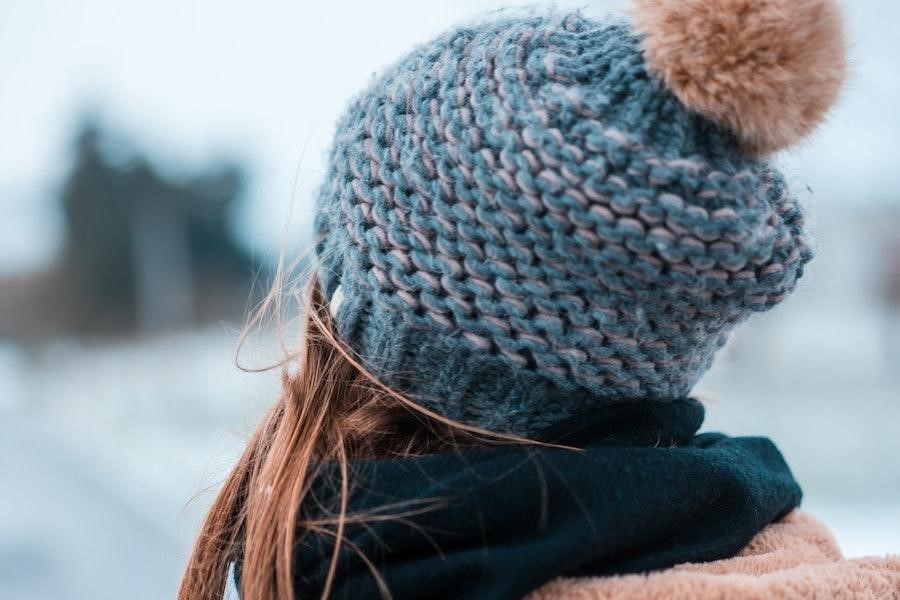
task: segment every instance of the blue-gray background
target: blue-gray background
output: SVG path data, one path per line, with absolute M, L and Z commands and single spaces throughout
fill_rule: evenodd
M 375 70 L 452 23 L 492 9 L 525 3 L 497 0 L 254 2 L 159 0 L 152 2 L 2 0 L 0 9 L 0 435 L 0 596 L 11 598 L 172 598 L 198 520 L 260 413 L 278 392 L 276 375 L 241 373 L 233 360 L 255 271 L 264 283 L 281 247 L 294 256 L 307 242 L 311 192 L 321 178 L 323 153 L 341 105 Z M 847 555 L 900 552 L 900 150 L 900 79 L 895 75 L 900 59 L 900 4 L 886 0 L 845 1 L 853 60 L 850 84 L 827 126 L 807 144 L 778 158 L 811 213 L 818 256 L 799 291 L 784 307 L 744 326 L 698 391 L 709 403 L 707 427 L 732 433 L 769 435 L 782 448 L 806 492 L 805 507 L 830 525 Z M 275 340 L 262 330 L 241 354 L 243 363 L 259 367 L 279 355 Z M 555 5 L 599 13 L 620 3 L 561 1 Z M 221 272 L 202 256 L 227 256 L 234 269 Z M 190 207 L 205 203 L 214 208 L 195 219 Z M 111 208 L 131 206 L 124 217 Z M 206 227 L 217 218 L 226 228 Z

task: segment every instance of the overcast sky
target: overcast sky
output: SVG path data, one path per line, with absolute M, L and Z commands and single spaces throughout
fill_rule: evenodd
M 233 155 L 247 161 L 254 177 L 249 207 L 241 222 L 241 233 L 251 247 L 264 251 L 279 247 L 289 205 L 294 200 L 296 218 L 288 236 L 302 238 L 313 187 L 318 180 L 334 120 L 347 97 L 364 84 L 371 73 L 453 23 L 500 7 L 531 4 L 507 0 L 369 0 L 293 1 L 163 0 L 122 2 L 110 0 L 31 0 L 14 3 L 5 0 L 0 10 L 0 194 L 0 273 L 21 270 L 46 261 L 58 236 L 58 217 L 49 201 L 65 167 L 70 136 L 80 114 L 94 108 L 173 169 L 196 167 L 219 155 Z M 900 201 L 900 129 L 900 37 L 900 5 L 894 0 L 845 0 L 853 46 L 854 74 L 847 92 L 824 132 L 785 159 L 787 169 L 812 186 L 822 202 Z M 587 7 L 589 13 L 601 13 L 619 2 L 561 0 L 556 7 Z

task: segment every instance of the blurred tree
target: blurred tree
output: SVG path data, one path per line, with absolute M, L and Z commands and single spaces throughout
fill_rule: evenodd
M 60 191 L 66 226 L 66 237 L 61 255 L 51 271 L 18 281 L 0 282 L 0 289 L 13 303 L 4 302 L 0 314 L 0 333 L 25 341 L 60 335 L 115 335 L 156 332 L 215 320 L 241 317 L 250 295 L 255 268 L 246 251 L 236 243 L 229 220 L 246 187 L 244 171 L 234 163 L 217 164 L 195 175 L 180 177 L 164 175 L 147 159 L 105 133 L 94 118 L 85 119 L 75 137 L 72 167 Z

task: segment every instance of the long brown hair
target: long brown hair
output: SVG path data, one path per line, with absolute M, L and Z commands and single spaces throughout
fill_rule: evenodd
M 335 548 L 321 597 L 327 597 L 334 582 L 344 528 L 351 516 L 347 514 L 347 498 L 349 491 L 348 462 L 357 458 L 381 458 L 419 455 L 467 446 L 529 441 L 468 426 L 437 415 L 379 382 L 337 337 L 332 326 L 328 307 L 314 276 L 306 287 L 305 324 L 299 351 L 293 358 L 297 371 L 292 375 L 285 366 L 281 396 L 263 419 L 227 479 L 204 520 L 180 586 L 178 600 L 221 600 L 231 563 L 240 555 L 241 563 L 240 592 L 243 600 L 293 599 L 293 547 L 297 527 L 333 538 Z M 333 518 L 314 521 L 298 521 L 300 507 L 316 477 L 316 465 L 337 464 L 341 475 L 336 487 L 338 509 Z M 384 598 L 391 595 L 373 568 Z

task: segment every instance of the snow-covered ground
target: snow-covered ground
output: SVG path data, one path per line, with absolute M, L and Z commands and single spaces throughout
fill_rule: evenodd
M 247 374 L 232 366 L 237 335 L 218 328 L 137 342 L 94 347 L 76 343 L 59 343 L 35 356 L 26 356 L 7 347 L 0 353 L 0 478 L 4 483 L 0 497 L 0 580 L 4 597 L 20 599 L 156 599 L 173 597 L 192 537 L 220 481 L 240 451 L 247 432 L 277 388 L 273 374 Z

